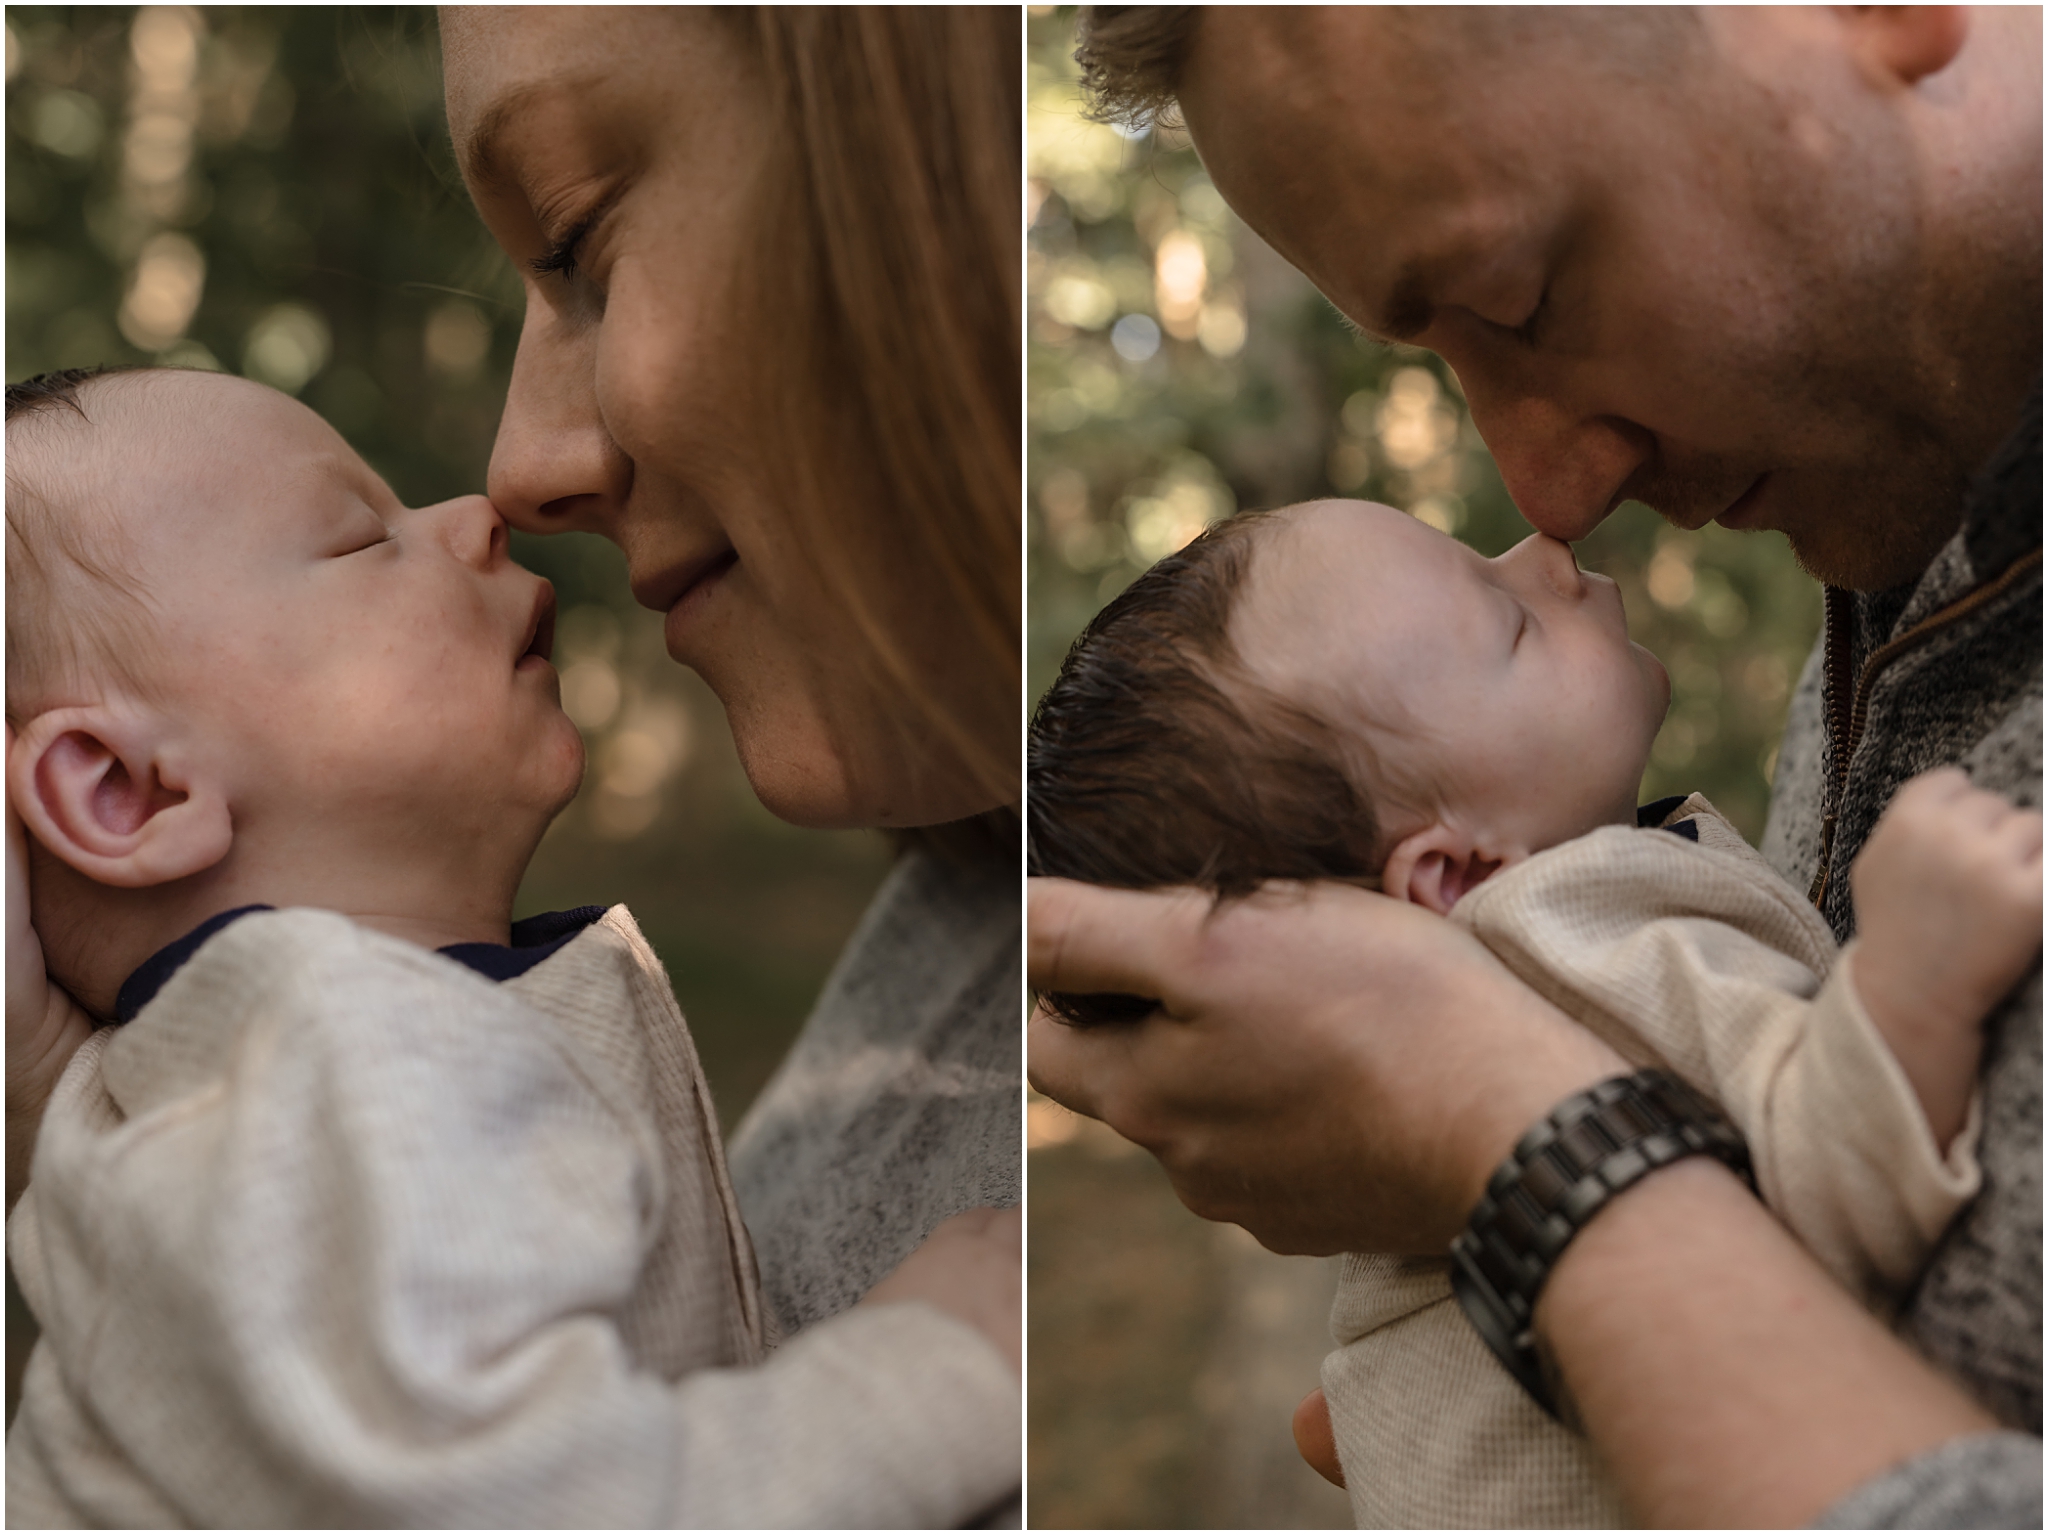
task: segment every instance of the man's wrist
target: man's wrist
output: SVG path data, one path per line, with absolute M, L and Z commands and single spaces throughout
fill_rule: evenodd
M 1524 1133 L 1492 1176 L 1452 1248 L 1452 1288 L 1470 1323 L 1508 1371 L 1538 1404 L 1556 1415 L 1557 1399 L 1534 1345 L 1533 1311 L 1556 1262 L 1581 1231 L 1619 1195 L 1666 1166 L 1695 1157 L 1710 1156 L 1749 1180 L 1749 1152 L 1739 1132 L 1720 1109 L 1666 1069 L 1650 1068 L 1609 1078 L 1560 1102 Z
M 1632 1069 L 1629 1062 L 1574 1021 L 1542 1004 L 1561 1027 L 1545 1032 L 1540 1050 L 1533 1050 L 1514 1063 L 1516 1069 L 1508 1079 L 1488 1084 L 1490 1090 L 1473 1100 L 1465 1119 L 1474 1129 L 1463 1138 L 1457 1209 L 1460 1227 L 1483 1196 L 1488 1183 L 1524 1135 L 1567 1098 Z

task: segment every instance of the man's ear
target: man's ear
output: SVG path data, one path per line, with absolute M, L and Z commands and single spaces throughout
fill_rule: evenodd
M 88 878 L 111 887 L 142 888 L 181 879 L 216 865 L 232 846 L 232 819 L 222 790 L 165 759 L 159 721 L 145 713 L 114 705 L 87 705 L 49 711 L 30 720 L 10 744 L 7 763 L 7 791 L 29 834 L 53 855 Z
M 1969 8 L 1958 6 L 1849 6 L 1836 9 L 1848 31 L 1852 49 L 1868 68 L 1909 86 L 1947 67 L 1961 51 L 1970 30 Z
M 1461 897 L 1518 857 L 1514 854 L 1493 857 L 1481 852 L 1470 834 L 1437 822 L 1403 839 L 1390 854 L 1382 870 L 1381 889 L 1386 895 L 1427 907 L 1441 915 L 1447 914 Z

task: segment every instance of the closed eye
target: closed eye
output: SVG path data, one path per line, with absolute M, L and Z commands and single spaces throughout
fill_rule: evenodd
M 1550 287 L 1546 285 L 1535 307 L 1521 324 L 1513 329 L 1512 334 L 1518 342 L 1526 346 L 1536 345 L 1549 317 L 1550 307 Z
M 395 535 L 390 526 L 371 513 L 361 525 L 346 532 L 334 551 L 334 557 L 344 557 L 384 546 L 393 542 Z
M 576 255 L 577 250 L 596 222 L 596 215 L 586 218 L 559 239 L 551 243 L 543 255 L 529 262 L 528 266 L 537 277 L 544 278 L 552 274 L 559 274 L 566 280 L 573 280 L 578 270 Z

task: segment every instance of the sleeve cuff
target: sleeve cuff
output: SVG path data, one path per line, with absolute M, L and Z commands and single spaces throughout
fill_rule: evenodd
M 1021 1382 L 998 1351 L 971 1328 L 923 1302 L 855 1308 L 797 1335 L 757 1369 L 712 1371 L 686 1380 L 680 1388 L 692 1462 L 678 1479 L 679 1526 L 956 1528 L 1016 1492 L 1021 1483 L 1022 1419 Z

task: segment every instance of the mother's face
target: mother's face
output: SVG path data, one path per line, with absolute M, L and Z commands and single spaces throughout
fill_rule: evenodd
M 982 797 L 911 750 L 853 628 L 799 539 L 778 457 L 826 448 L 782 440 L 769 428 L 794 365 L 768 343 L 770 308 L 747 277 L 765 253 L 763 206 L 778 146 L 758 65 L 730 25 L 707 14 L 652 7 L 447 8 L 442 15 L 449 122 L 465 177 L 486 224 L 520 269 L 528 297 L 524 328 L 488 480 L 491 497 L 513 524 L 538 533 L 580 528 L 605 534 L 625 550 L 635 599 L 664 614 L 669 654 L 702 674 L 724 704 L 746 772 L 767 807 L 806 825 L 917 825 L 987 809 Z M 955 684 L 934 659 L 936 692 Z

